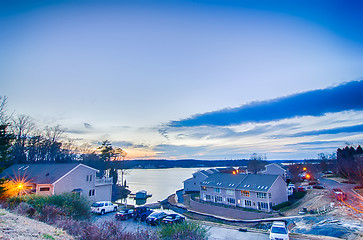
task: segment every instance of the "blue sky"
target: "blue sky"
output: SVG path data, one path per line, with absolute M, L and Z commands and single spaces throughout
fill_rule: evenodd
M 0 6 L 0 94 L 8 97 L 8 109 L 17 114 L 31 115 L 39 127 L 60 124 L 67 129 L 67 135 L 78 143 L 87 142 L 94 144 L 106 139 L 126 150 L 131 158 L 204 159 L 232 159 L 247 158 L 253 153 L 266 154 L 268 159 L 296 159 L 315 158 L 319 152 L 331 153 L 346 143 L 363 144 L 363 111 L 362 107 L 363 73 L 363 8 L 360 1 L 265 1 L 216 1 L 1 1 Z

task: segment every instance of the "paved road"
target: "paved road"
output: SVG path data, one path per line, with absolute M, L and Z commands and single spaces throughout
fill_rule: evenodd
M 231 228 L 227 228 L 215 226 L 207 226 L 206 227 L 210 228 L 209 233 L 211 234 L 208 240 L 239 240 L 243 239 L 260 240 L 268 240 L 269 238 L 268 234 L 249 232 L 241 232 L 237 229 Z M 147 225 L 145 222 L 140 222 L 129 219 L 131 220 L 121 221 L 120 222 L 126 231 L 133 232 L 139 230 L 143 230 L 154 231 L 157 227 Z M 108 213 L 102 216 L 94 215 L 94 222 L 101 224 L 106 221 L 114 221 L 114 213 Z
M 363 198 L 360 196 L 358 196 L 354 193 L 353 193 L 351 189 L 355 186 L 357 185 L 353 184 L 350 184 L 340 183 L 330 179 L 324 178 L 320 178 L 320 182 L 326 186 L 329 190 L 332 190 L 334 188 L 339 188 L 343 190 L 346 194 L 347 195 L 347 199 L 345 201 L 347 204 L 355 208 L 360 211 L 363 211 Z

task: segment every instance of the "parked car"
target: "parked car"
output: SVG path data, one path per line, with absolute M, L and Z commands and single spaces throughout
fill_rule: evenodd
M 115 218 L 118 220 L 126 220 L 132 218 L 132 216 L 134 209 L 126 209 L 126 208 L 121 210 L 115 214 Z
M 169 224 L 180 223 L 185 221 L 185 217 L 178 214 L 171 214 L 167 215 L 163 220 L 164 225 L 165 224 Z
M 163 222 L 161 221 L 168 215 L 164 212 L 154 212 L 150 214 L 146 219 L 146 223 L 149 225 L 158 225 Z
M 133 215 L 133 219 L 136 220 L 145 221 L 148 216 L 154 211 L 152 210 L 148 207 L 138 207 L 134 209 Z
M 107 201 L 98 201 L 100 202 L 96 202 L 91 205 L 91 212 L 103 215 L 104 214 L 108 212 L 112 212 L 112 211 L 116 212 L 118 208 L 118 205 L 111 203 L 113 202 Z
M 289 240 L 289 233 L 286 226 L 285 222 L 279 221 L 274 221 L 270 230 L 270 240 Z
M 334 194 L 337 200 L 342 201 L 346 199 L 347 197 L 347 196 L 342 190 L 338 188 L 334 188 L 333 190 L 333 194 Z

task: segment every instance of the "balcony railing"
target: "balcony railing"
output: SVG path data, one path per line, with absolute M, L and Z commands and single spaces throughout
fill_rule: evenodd
M 95 183 L 96 187 L 97 185 L 101 185 L 112 184 L 113 183 L 113 179 L 112 177 L 108 178 L 102 177 L 104 178 L 96 178 Z

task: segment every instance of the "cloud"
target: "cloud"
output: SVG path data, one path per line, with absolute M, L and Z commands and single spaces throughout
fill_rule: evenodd
M 308 131 L 292 134 L 282 135 L 277 136 L 279 137 L 300 137 L 318 135 L 334 134 L 347 133 L 356 133 L 363 132 L 363 124 L 359 124 L 361 125 L 348 126 L 335 128 L 328 129 L 324 129 L 318 130 Z
M 236 130 L 232 128 L 228 127 L 212 126 L 188 127 L 178 128 L 176 130 L 177 132 L 181 131 L 183 133 L 177 133 L 175 136 L 176 139 L 216 139 L 237 138 L 244 137 L 253 136 L 284 130 L 289 129 L 296 126 L 299 126 L 299 124 L 293 123 L 284 123 L 280 124 L 269 124 L 255 125 L 251 126 L 244 130 Z M 169 134 L 167 129 L 163 129 L 163 136 L 167 136 Z M 169 131 L 173 132 L 173 129 L 169 129 Z
M 363 110 L 363 81 L 353 81 L 335 87 L 310 91 L 270 100 L 264 101 L 254 102 L 235 108 L 228 108 L 220 110 L 196 115 L 189 118 L 170 122 L 169 127 L 183 127 L 206 126 L 228 126 L 254 122 L 267 122 L 296 117 L 309 116 L 321 116 L 327 113 L 332 113 L 351 110 Z

